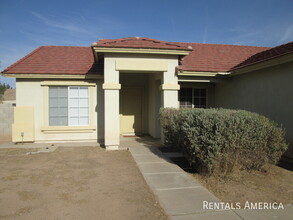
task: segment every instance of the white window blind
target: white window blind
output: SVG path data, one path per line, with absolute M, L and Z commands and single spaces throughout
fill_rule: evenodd
M 85 126 L 89 124 L 89 109 L 88 88 L 86 87 L 79 87 L 75 86 L 73 87 L 69 87 L 69 98 L 68 102 L 69 110 L 69 125 L 72 126 Z
M 88 87 L 82 86 L 53 86 L 49 88 L 49 126 L 85 126 L 89 125 L 89 94 Z
M 49 125 L 52 126 L 64 126 L 68 125 L 68 88 L 66 87 L 50 87 L 49 90 Z

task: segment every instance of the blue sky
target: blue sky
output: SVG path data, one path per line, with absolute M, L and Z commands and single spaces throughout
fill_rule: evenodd
M 33 50 L 42 45 L 56 45 L 89 46 L 98 39 L 108 39 L 135 36 L 145 37 L 174 42 L 190 42 L 245 45 L 268 46 L 276 46 L 293 40 L 293 0 L 204 0 L 200 1 L 194 0 L 108 0 L 29 0 L 0 0 L 0 72 L 4 69 Z M 15 80 L 1 77 L 0 81 L 15 86 Z

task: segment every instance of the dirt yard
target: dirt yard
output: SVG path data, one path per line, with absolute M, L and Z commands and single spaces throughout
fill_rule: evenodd
M 129 152 L 123 151 L 107 152 L 101 148 L 87 147 L 80 148 L 58 148 L 55 152 L 34 154 L 28 155 L 24 154 L 30 149 L 0 149 L 0 219 L 60 219 L 64 220 L 69 219 L 84 219 L 88 220 L 95 219 L 120 219 L 134 220 L 141 219 L 168 219 L 146 184 Z M 36 149 L 31 149 L 31 151 L 36 151 Z
M 249 172 L 245 171 L 238 171 L 228 177 L 224 180 L 220 178 L 212 177 L 207 178 L 202 176 L 198 174 L 192 174 L 198 181 L 212 192 L 221 200 L 224 202 L 235 203 L 240 202 L 242 206 L 246 201 L 253 202 L 277 202 L 285 204 L 289 204 L 293 203 L 293 172 L 277 166 L 270 166 L 266 168 L 266 172 L 254 171 Z

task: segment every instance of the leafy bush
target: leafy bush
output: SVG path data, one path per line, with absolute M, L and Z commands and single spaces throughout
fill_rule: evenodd
M 213 173 L 230 174 L 236 166 L 241 169 L 254 169 L 259 170 L 267 163 L 275 164 L 288 147 L 284 139 L 284 129 L 280 128 L 272 121 L 265 117 L 258 114 L 242 110 L 216 109 L 178 109 L 166 108 L 160 110 L 160 122 L 163 128 L 166 145 L 180 147 L 189 161 L 190 165 L 201 173 L 209 175 Z

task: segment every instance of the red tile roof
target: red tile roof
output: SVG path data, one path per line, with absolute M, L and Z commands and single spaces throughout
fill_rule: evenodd
M 135 37 L 130 37 L 128 38 L 112 39 L 108 39 L 100 40 L 92 45 L 95 47 L 99 47 L 120 48 L 135 48 L 154 49 L 159 49 L 180 50 L 191 50 L 188 46 L 182 45 L 178 43 L 174 43 L 147 38 Z
M 38 48 L 6 69 L 2 73 L 21 74 L 64 74 L 83 75 L 89 73 L 103 73 L 103 67 L 98 66 L 94 61 L 94 56 L 91 47 L 83 47 L 61 46 L 43 46 Z
M 283 55 L 293 51 L 293 42 L 273 48 L 265 47 L 244 46 L 228 45 L 208 44 L 194 43 L 175 43 L 155 40 L 147 38 L 124 38 L 115 40 L 101 40 L 97 42 L 95 46 L 102 47 L 116 47 L 139 48 L 175 49 L 178 50 L 192 50 L 189 55 L 185 56 L 178 67 L 179 71 L 192 71 L 215 72 L 226 72 L 259 62 Z M 102 59 L 95 63 L 93 52 L 91 47 L 50 46 L 41 46 L 3 71 L 4 74 L 69 74 L 84 75 L 88 73 L 103 74 L 103 64 Z
M 293 42 L 288 42 L 290 43 L 283 44 L 261 52 L 254 55 L 245 60 L 239 64 L 232 68 L 232 70 L 234 70 L 242 68 L 248 66 L 265 61 L 278 57 L 291 53 L 293 53 Z
M 190 54 L 184 57 L 182 62 L 178 69 L 180 70 L 189 71 L 217 72 L 228 72 L 232 68 L 248 58 L 253 55 L 257 53 L 268 49 L 268 47 L 243 46 L 231 45 L 207 44 L 195 43 L 179 43 L 180 45 L 187 46 L 191 46 L 193 50 Z

